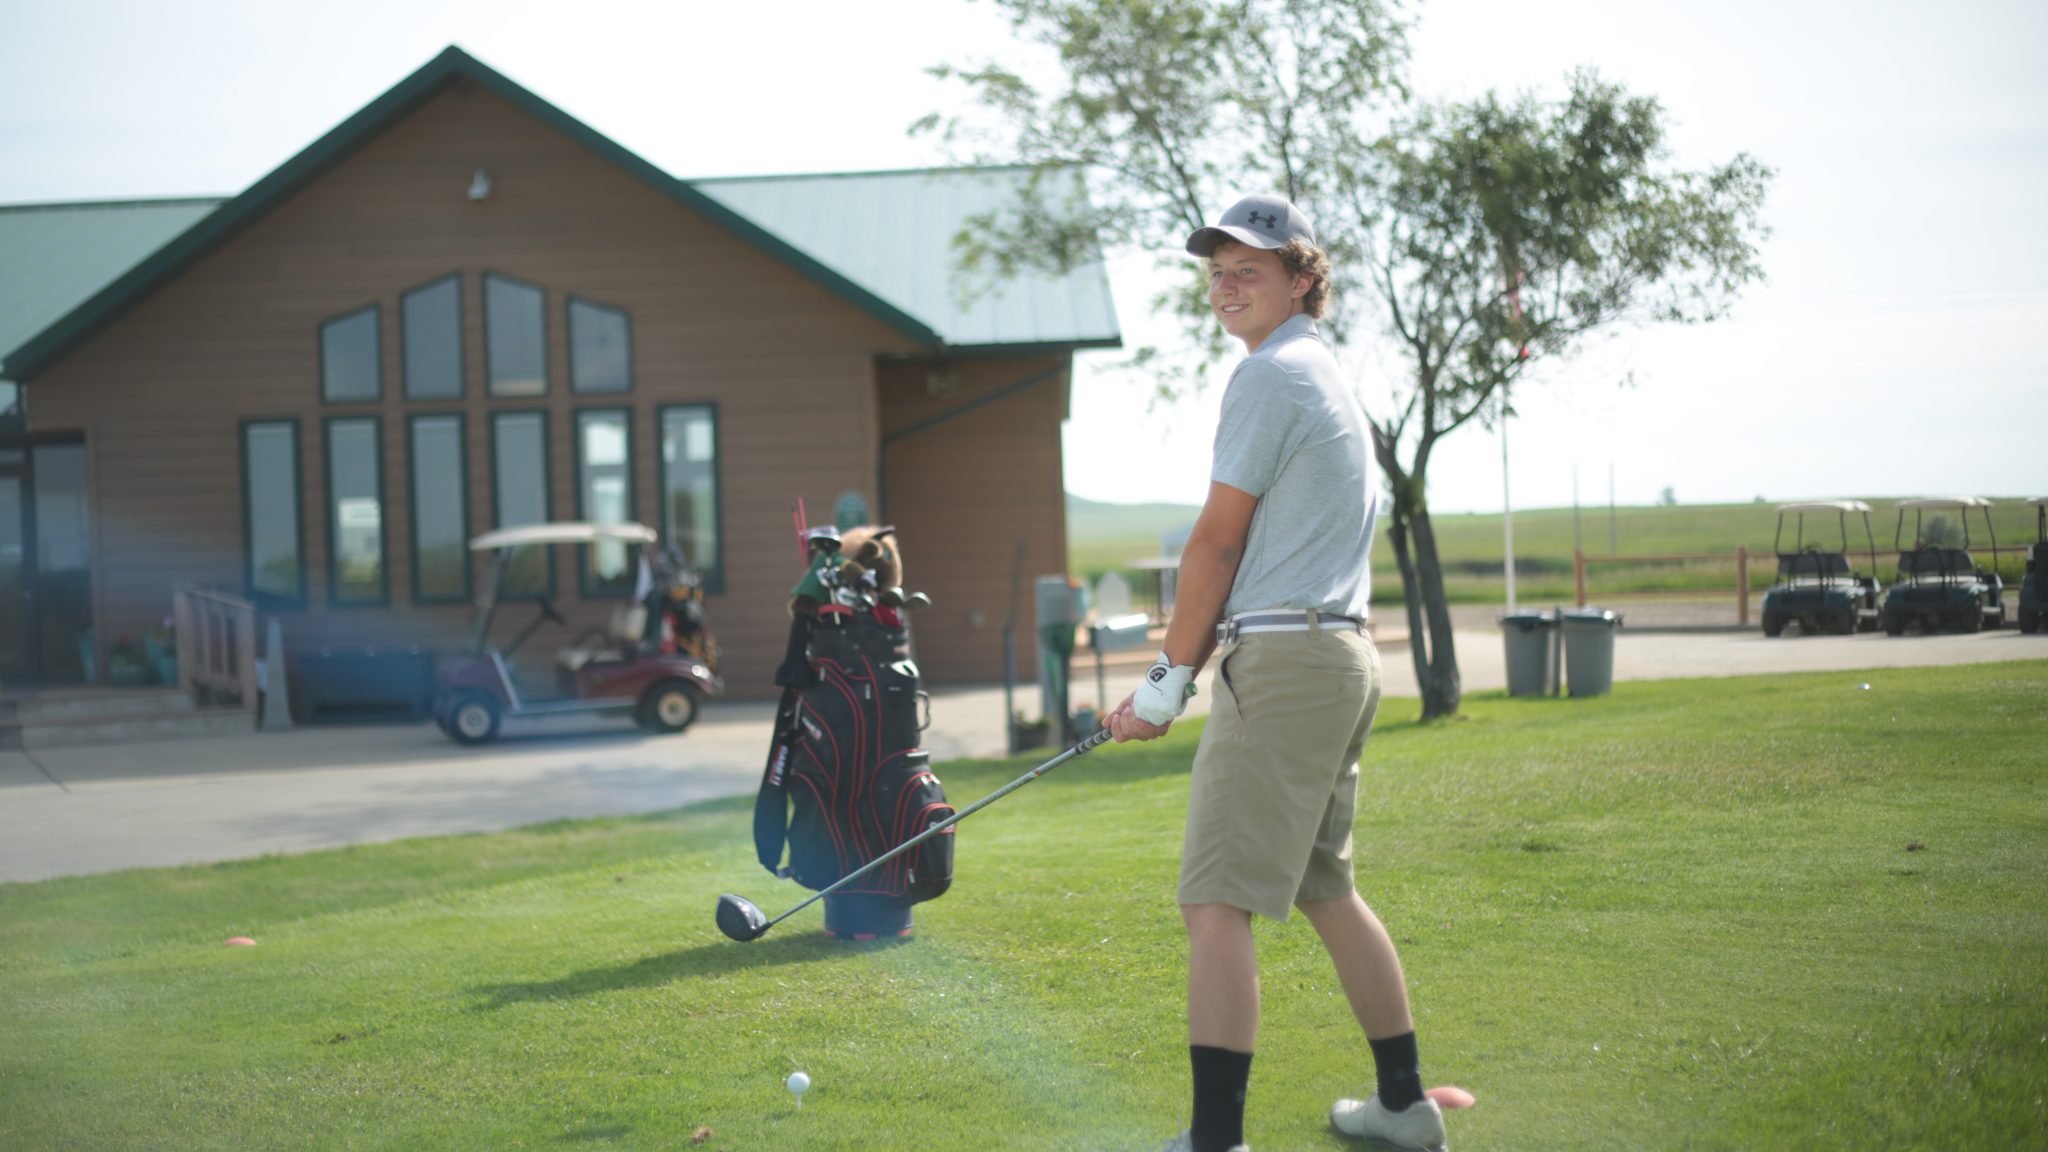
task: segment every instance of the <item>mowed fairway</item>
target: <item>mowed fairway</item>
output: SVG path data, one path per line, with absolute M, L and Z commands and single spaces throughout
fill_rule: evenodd
M 824 940 L 810 911 L 749 946 L 725 941 L 712 924 L 715 896 L 734 890 L 777 913 L 803 894 L 752 863 L 749 802 L 723 802 L 672 813 L 221 865 L 0 886 L 0 1145 L 10 1149 L 229 1148 L 1151 1149 L 1186 1122 L 1182 941 L 1171 894 L 1193 731 L 1154 746 L 1103 748 L 963 824 L 956 891 L 921 910 L 913 944 L 850 946 Z M 1471 1088 L 1480 1106 L 1452 1117 L 1454 1148 L 1476 1150 L 2041 1148 L 2048 1111 L 2048 661 L 1953 668 L 1634 684 L 1594 701 L 1473 698 L 1451 724 L 1386 723 L 1371 744 L 1360 810 L 1360 886 L 1403 944 L 1428 1080 Z M 1312 934 L 1301 921 L 1259 927 L 1267 1003 L 1247 1129 L 1258 1152 L 1345 1147 L 1324 1125 L 1329 1100 L 1369 1082 L 1366 1052 Z M 948 794 L 964 805 L 1028 767 L 1020 760 L 945 766 Z M 801 1067 L 815 1082 L 799 1112 L 780 1080 Z

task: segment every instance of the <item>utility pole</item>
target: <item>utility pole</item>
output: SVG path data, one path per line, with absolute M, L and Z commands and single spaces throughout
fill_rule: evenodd
M 1572 473 L 1573 511 L 1573 530 L 1574 550 L 1575 554 L 1582 552 L 1578 465 L 1574 463 Z
M 1516 576 L 1509 469 L 1508 434 L 1508 407 L 1505 387 L 1502 394 L 1502 409 L 1500 424 L 1503 472 L 1504 540 L 1505 556 L 1506 610 L 1509 615 L 1516 613 Z

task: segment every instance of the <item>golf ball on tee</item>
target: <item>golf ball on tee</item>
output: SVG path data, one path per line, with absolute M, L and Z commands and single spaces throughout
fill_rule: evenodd
M 792 1073 L 787 1077 L 786 1084 L 790 1092 L 799 1097 L 807 1091 L 811 1083 L 810 1077 L 804 1072 L 797 1071 Z

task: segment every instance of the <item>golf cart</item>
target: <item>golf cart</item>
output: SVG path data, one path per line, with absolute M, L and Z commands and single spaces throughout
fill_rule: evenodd
M 2007 619 L 2001 578 L 1994 572 L 1978 568 L 1970 553 L 1970 510 L 1979 512 L 1995 550 L 1996 540 L 1990 517 L 1990 502 L 1976 496 L 1906 500 L 1898 503 L 1899 516 L 1894 545 L 1900 549 L 1897 578 L 1888 591 L 1881 610 L 1881 623 L 1888 636 L 1900 636 L 1909 624 L 1917 621 L 1928 635 L 1945 628 L 1972 633 L 1984 627 L 2001 628 Z M 1962 547 L 1949 547 L 1926 539 L 1924 519 L 1932 513 L 1955 512 L 1961 523 Z M 1912 547 L 1905 547 L 1904 524 L 1910 510 L 1915 526 Z
M 636 523 L 545 523 L 498 529 L 472 539 L 471 552 L 494 554 L 486 596 L 481 600 L 473 650 L 441 664 L 435 710 L 436 722 L 449 737 L 465 745 L 493 741 L 504 719 L 589 714 L 630 715 L 642 728 L 663 733 L 681 732 L 696 720 L 702 697 L 722 693 L 723 684 L 715 669 L 715 646 L 704 628 L 695 585 L 673 552 L 665 555 L 660 580 L 648 554 L 657 540 L 654 530 Z M 627 569 L 635 574 L 635 598 L 612 609 L 609 628 L 588 630 L 573 646 L 559 650 L 555 665 L 557 683 L 552 694 L 537 694 L 516 681 L 508 659 L 545 624 L 568 625 L 545 595 L 534 598 L 538 615 L 502 649 L 490 645 L 490 629 L 516 557 L 531 548 L 545 549 L 558 544 L 625 546 Z
M 2048 581 L 2048 497 L 2036 497 L 2027 502 L 2036 508 L 2037 540 L 2030 551 L 2021 587 L 2018 608 L 2018 625 L 2021 632 L 2029 634 L 2048 629 L 2048 599 L 2044 599 L 2044 581 Z
M 1778 561 L 1777 578 L 1763 600 L 1762 627 L 1766 637 L 1779 637 L 1788 623 L 1797 620 L 1804 636 L 1826 631 L 1845 635 L 1874 629 L 1879 621 L 1877 578 L 1853 572 L 1848 560 L 1847 514 L 1861 514 L 1873 569 L 1876 564 L 1874 540 L 1870 530 L 1868 505 L 1860 501 L 1837 500 L 1786 504 L 1779 508 L 1774 547 Z M 1833 514 L 1838 520 L 1839 548 L 1831 549 L 1804 540 L 1804 516 Z M 1795 517 L 1795 548 L 1788 552 L 1781 547 L 1785 516 Z

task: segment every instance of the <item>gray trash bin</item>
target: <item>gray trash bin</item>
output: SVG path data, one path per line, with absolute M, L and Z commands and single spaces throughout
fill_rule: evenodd
M 1506 671 L 1509 695 L 1514 696 L 1546 696 L 1555 694 L 1557 687 L 1558 626 L 1556 615 L 1539 612 L 1519 612 L 1499 617 L 1504 634 Z
M 1614 633 L 1622 624 L 1622 616 L 1615 612 L 1588 608 L 1562 613 L 1562 629 L 1569 695 L 1575 697 L 1604 695 L 1611 691 L 1613 676 Z

